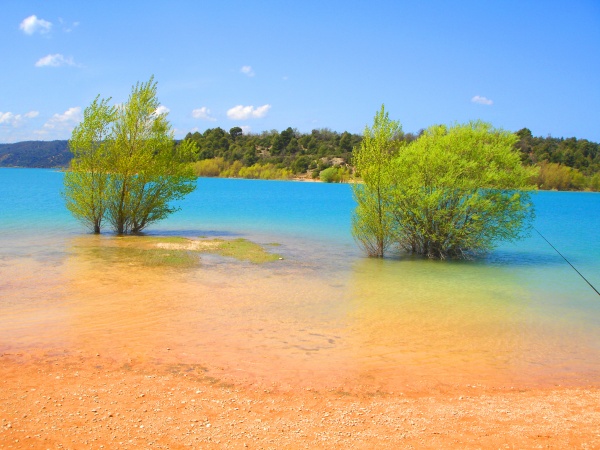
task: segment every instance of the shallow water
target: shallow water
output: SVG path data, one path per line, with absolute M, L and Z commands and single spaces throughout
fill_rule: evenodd
M 142 266 L 131 260 L 116 260 L 89 249 L 115 242 L 116 237 L 88 235 L 66 212 L 59 195 L 62 174 L 44 170 L 0 169 L 0 353 L 43 348 L 95 352 L 125 363 L 138 361 L 158 365 L 169 362 L 211 367 L 236 380 L 292 386 L 353 386 L 391 390 L 460 384 L 483 384 L 490 387 L 600 384 L 600 297 L 536 234 L 517 244 L 504 245 L 483 260 L 468 262 L 438 262 L 414 258 L 373 260 L 362 257 L 352 242 L 348 229 L 353 205 L 348 186 L 305 183 L 199 179 L 198 190 L 182 203 L 182 211 L 151 229 L 151 234 L 166 235 L 245 237 L 264 243 L 276 242 L 282 245 L 267 248 L 284 256 L 284 260 L 259 266 L 203 254 L 200 266 L 190 269 Z M 595 286 L 600 285 L 600 239 L 596 230 L 600 219 L 600 195 L 580 193 L 541 193 L 536 196 L 537 213 L 536 226 Z

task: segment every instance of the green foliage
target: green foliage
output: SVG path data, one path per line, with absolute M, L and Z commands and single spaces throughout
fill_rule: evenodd
M 465 125 L 456 125 L 452 127 L 436 126 L 429 128 L 421 137 L 402 149 L 394 159 L 390 194 L 388 198 L 394 222 L 395 238 L 401 249 L 435 258 L 457 257 L 465 258 L 491 250 L 499 240 L 510 241 L 518 239 L 528 227 L 533 216 L 533 206 L 527 191 L 533 188 L 529 181 L 536 175 L 536 170 L 522 166 L 519 155 L 513 148 L 517 138 L 514 134 L 494 129 L 487 123 L 473 122 Z
M 231 137 L 234 141 L 239 137 L 243 135 L 243 131 L 241 127 L 234 127 L 230 129 L 230 135 Z
M 237 160 L 232 163 L 228 165 L 227 169 L 221 172 L 220 176 L 227 178 L 235 178 L 239 177 L 239 173 L 241 168 L 243 168 L 243 164 L 241 161 Z
M 597 173 L 588 179 L 588 188 L 593 191 L 600 191 L 600 173 Z
M 194 171 L 196 176 L 201 177 L 218 177 L 224 169 L 230 165 L 221 157 L 217 157 L 219 158 L 206 159 L 198 161 L 193 165 Z
M 280 132 L 276 130 L 266 131 L 259 134 L 243 134 L 241 127 L 233 127 L 228 132 L 218 127 L 204 132 L 188 133 L 184 140 L 176 145 L 191 141 L 197 146 L 193 154 L 194 163 L 219 158 L 230 164 L 239 160 L 245 169 L 254 166 L 271 164 L 279 169 L 287 169 L 297 176 L 307 176 L 318 180 L 320 172 L 330 166 L 333 159 L 341 158 L 346 165 L 352 160 L 352 151 L 360 145 L 362 137 L 345 131 L 341 134 L 327 129 L 316 129 L 308 133 L 301 133 L 290 127 Z M 571 138 L 534 137 L 529 129 L 523 128 L 516 133 L 519 138 L 515 145 L 524 164 L 542 167 L 544 163 L 560 165 L 561 169 L 550 169 L 550 179 L 540 176 L 538 187 L 545 189 L 590 190 L 599 191 L 596 174 L 600 174 L 600 144 L 581 139 Z M 17 167 L 63 167 L 68 165 L 72 155 L 69 151 L 67 141 L 31 141 L 12 144 L 0 144 L 0 166 Z M 197 165 L 196 170 L 202 176 L 222 176 L 223 167 L 217 170 L 211 162 L 208 166 Z M 405 133 L 400 139 L 407 144 L 417 139 L 421 133 Z M 269 172 L 263 169 L 261 176 Z M 274 178 L 285 178 L 278 174 Z M 566 177 L 567 182 L 559 181 Z M 322 163 L 323 158 L 328 164 Z
M 100 241 L 84 242 L 77 248 L 105 263 L 126 265 L 127 267 L 136 266 L 183 269 L 197 267 L 200 262 L 200 255 L 198 251 L 188 248 L 190 240 L 184 238 L 170 237 L 126 236 L 122 236 L 113 239 Z
M 514 146 L 520 152 L 522 160 L 525 164 L 532 165 L 540 165 L 544 162 L 558 164 L 564 167 L 568 167 L 579 171 L 587 178 L 586 183 L 596 173 L 600 173 L 600 144 L 583 139 L 570 138 L 534 137 L 529 129 L 523 128 L 517 132 L 519 139 Z
M 257 163 L 248 167 L 244 166 L 243 162 L 238 160 L 231 162 L 226 161 L 221 157 L 199 161 L 193 165 L 193 169 L 196 175 L 200 177 L 225 177 L 236 178 L 259 179 L 289 179 L 291 176 L 291 171 L 284 168 L 279 168 L 270 163 Z
M 275 165 L 269 163 L 267 164 L 256 164 L 252 166 L 248 167 L 244 167 L 240 169 L 238 174 L 240 178 L 255 179 L 261 179 L 265 180 L 272 179 L 288 179 L 291 177 L 291 173 L 288 169 L 276 167 Z
M 73 131 L 69 145 L 74 157 L 71 163 L 71 170 L 65 174 L 63 195 L 68 210 L 80 221 L 94 233 L 99 233 L 109 204 L 110 174 L 112 169 L 110 165 L 110 154 L 112 142 L 110 125 L 114 120 L 116 113 L 116 109 L 108 104 L 111 99 L 100 99 L 98 95 L 84 111 L 84 120 Z
M 309 158 L 307 156 L 303 155 L 297 158 L 293 161 L 291 165 L 291 169 L 294 174 L 302 174 L 306 173 L 308 169 L 311 162 Z
M 406 251 L 440 259 L 451 257 L 466 258 L 491 250 L 499 240 L 517 240 L 528 229 L 534 213 L 528 190 L 533 189 L 531 182 L 537 175 L 537 169 L 522 166 L 518 152 L 513 149 L 519 137 L 482 122 L 474 122 L 464 125 L 431 127 L 415 139 L 399 141 L 401 130 L 399 123 L 390 120 L 383 106 L 376 115 L 372 128 L 366 128 L 361 146 L 354 154 L 355 169 L 363 179 L 352 187 L 357 206 L 352 221 L 352 232 L 357 242 L 370 257 L 382 257 L 393 244 Z
M 344 167 L 329 167 L 320 172 L 320 180 L 327 183 L 337 183 L 346 182 L 350 179 L 350 174 L 348 169 Z
M 160 105 L 156 96 L 156 84 L 152 78 L 146 83 L 138 83 L 133 89 L 127 102 L 118 108 L 116 119 L 112 125 L 113 135 L 110 139 L 114 142 L 109 160 L 112 168 L 108 210 L 108 220 L 118 234 L 133 232 L 138 233 L 152 223 L 163 219 L 176 210 L 169 202 L 182 198 L 195 189 L 195 177 L 188 163 L 194 151 L 192 143 L 188 142 L 177 147 L 173 146 L 173 133 L 165 114 L 156 114 L 157 109 Z
M 208 241 L 200 241 L 200 243 L 205 243 L 210 244 L 202 247 L 200 251 L 210 253 L 216 253 L 222 256 L 234 258 L 241 261 L 247 261 L 256 264 L 271 262 L 281 259 L 280 255 L 268 252 L 260 245 L 242 238 L 232 240 L 215 239 Z
M 591 190 L 598 190 L 597 186 L 594 185 L 592 176 L 588 181 L 579 170 L 556 163 L 551 163 L 544 161 L 538 165 L 540 169 L 537 178 L 537 184 L 541 189 L 550 190 L 581 190 L 587 187 Z
M 335 181 L 335 177 L 337 173 L 337 169 L 333 167 L 329 167 L 331 168 L 324 169 L 321 173 L 320 171 L 320 180 L 327 183 L 330 183 Z
M 127 102 L 114 109 L 108 106 L 109 99 L 96 99 L 86 110 L 83 121 L 74 131 L 69 144 L 74 155 L 70 172 L 66 174 L 63 195 L 71 212 L 96 232 L 100 232 L 102 220 L 106 219 L 118 234 L 139 233 L 150 224 L 163 219 L 176 210 L 169 202 L 180 199 L 195 189 L 195 177 L 190 162 L 198 152 L 193 142 L 185 142 L 178 146 L 174 145 L 173 133 L 165 114 L 157 114 L 159 103 L 156 97 L 156 84 L 152 78 L 146 83 L 138 83 L 133 89 Z
M 398 151 L 401 143 L 399 139 L 403 133 L 399 122 L 390 120 L 388 114 L 382 104 L 380 111 L 376 113 L 372 128 L 366 127 L 363 136 L 359 149 L 353 154 L 353 162 L 356 172 L 362 179 L 362 183 L 354 182 L 353 187 L 353 195 L 358 207 L 352 217 L 352 233 L 357 243 L 370 257 L 383 257 L 386 250 L 392 245 L 394 237 L 392 210 L 388 200 L 390 195 L 391 185 L 391 161 Z
M 194 268 L 198 266 L 200 262 L 200 258 L 197 252 L 184 250 L 168 249 L 154 248 L 156 249 L 115 249 L 116 253 L 115 257 L 117 261 L 124 261 L 129 260 L 137 264 L 145 266 L 154 267 Z
M 259 134 L 242 134 L 240 127 L 233 127 L 228 134 L 220 128 L 209 129 L 202 133 L 188 133 L 184 141 L 192 141 L 197 145 L 198 151 L 196 156 L 195 173 L 199 176 L 226 176 L 268 179 L 286 179 L 292 175 L 305 176 L 308 170 L 316 168 L 323 158 L 330 162 L 324 167 L 320 167 L 319 172 L 332 165 L 330 161 L 336 158 L 341 160 L 341 164 L 345 164 L 350 160 L 352 148 L 361 141 L 361 136 L 345 132 L 340 134 L 327 129 L 312 130 L 310 134 L 302 134 L 290 127 L 280 132 L 273 130 Z M 234 161 L 241 161 L 242 167 L 237 170 L 230 170 Z M 315 175 L 311 171 L 309 175 L 319 179 L 319 173 Z M 344 173 L 340 173 L 341 178 L 347 177 Z M 213 162 L 201 163 L 212 160 Z
M 241 238 L 232 240 L 220 239 L 191 239 L 175 236 L 121 236 L 110 239 L 81 241 L 77 247 L 80 251 L 84 251 L 89 255 L 108 263 L 132 266 L 141 266 L 163 268 L 174 268 L 181 269 L 199 267 L 201 254 L 215 254 L 226 257 L 255 264 L 261 264 L 276 261 L 283 258 L 279 255 L 268 251 L 261 245 Z M 277 243 L 265 244 L 275 247 Z

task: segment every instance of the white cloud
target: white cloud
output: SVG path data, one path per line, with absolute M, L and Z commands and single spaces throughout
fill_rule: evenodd
M 70 66 L 79 66 L 75 62 L 72 57 L 66 57 L 61 54 L 50 54 L 38 60 L 35 64 L 36 67 L 58 67 L 67 65 Z
M 16 115 L 11 112 L 5 112 L 7 113 L 0 112 L 0 124 L 13 124 L 17 115 Z
M 195 108 L 192 112 L 192 117 L 196 119 L 198 119 L 210 121 L 216 121 L 216 118 L 215 118 L 210 115 L 210 111 L 207 107 L 203 106 L 203 107 L 196 109 Z
M 31 15 L 22 21 L 19 27 L 25 34 L 31 35 L 37 32 L 44 34 L 50 32 L 53 23 L 42 19 L 38 19 L 36 15 Z
M 251 66 L 242 66 L 242 69 L 241 67 L 240 72 L 248 76 L 249 77 L 253 77 L 255 74 Z
M 493 101 L 492 100 L 482 96 L 476 95 L 471 100 L 471 102 L 484 105 L 492 105 L 493 103 Z
M 247 135 L 251 133 L 251 127 L 246 125 L 244 125 L 239 128 L 241 128 L 244 135 Z
M 264 105 L 259 107 L 238 105 L 228 110 L 227 113 L 228 118 L 235 120 L 245 120 L 250 119 L 261 118 L 265 116 L 271 107 L 268 103 Z
M 70 131 L 82 120 L 82 116 L 81 107 L 71 107 L 66 111 L 62 114 L 55 114 L 44 124 L 43 128 L 46 130 L 66 130 Z
M 18 127 L 23 123 L 25 119 L 29 119 L 37 117 L 40 113 L 37 111 L 31 111 L 24 114 L 15 114 L 11 112 L 0 112 L 0 124 L 11 125 L 9 126 Z
M 161 105 L 156 109 L 155 113 L 156 115 L 167 114 L 171 111 L 170 110 L 167 106 Z
M 77 21 L 74 22 L 70 25 L 68 25 L 62 18 L 58 18 L 59 22 L 62 28 L 63 32 L 68 33 L 72 32 L 74 28 L 78 27 L 80 23 Z

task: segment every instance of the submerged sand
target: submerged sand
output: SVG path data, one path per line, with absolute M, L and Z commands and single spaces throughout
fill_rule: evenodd
M 420 295 L 421 281 L 401 286 L 407 298 L 393 297 L 391 303 L 375 302 L 371 292 L 385 268 L 357 266 L 349 276 L 347 270 L 324 269 L 323 261 L 294 258 L 293 250 L 280 248 L 286 259 L 259 265 L 203 254 L 198 267 L 149 267 L 120 253 L 89 251 L 91 237 L 73 243 L 69 256 L 60 265 L 33 259 L 14 260 L 3 266 L 3 325 L 0 329 L 0 448 L 514 448 L 600 448 L 600 396 L 595 345 L 552 322 L 533 327 L 527 304 L 485 301 L 469 292 L 467 301 L 454 298 L 447 311 L 443 298 L 414 303 L 410 296 Z M 161 244 L 165 250 L 198 250 L 176 241 Z M 474 304 L 483 309 L 477 317 L 470 315 Z M 443 284 L 439 290 L 455 296 Z M 488 283 L 480 292 L 495 290 Z

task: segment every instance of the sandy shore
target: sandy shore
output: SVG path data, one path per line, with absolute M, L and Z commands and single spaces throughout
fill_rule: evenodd
M 348 389 L 317 389 L 251 383 L 215 376 L 219 369 L 173 363 L 157 365 L 140 362 L 123 363 L 106 356 L 79 352 L 33 352 L 5 353 L 0 358 L 0 448 L 159 448 L 163 449 L 190 448 L 583 448 L 600 448 L 600 392 L 598 388 L 498 389 L 470 386 L 445 386 L 426 391 L 388 392 Z

